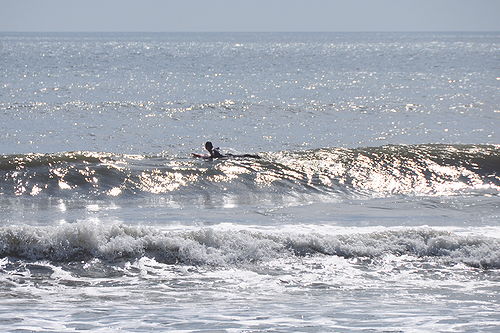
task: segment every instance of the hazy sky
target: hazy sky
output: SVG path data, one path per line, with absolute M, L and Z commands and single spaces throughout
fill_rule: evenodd
M 326 0 L 191 0 L 42 0 L 0 0 L 0 31 L 458 31 L 500 31 L 500 0 L 348 0 L 344 1 Z

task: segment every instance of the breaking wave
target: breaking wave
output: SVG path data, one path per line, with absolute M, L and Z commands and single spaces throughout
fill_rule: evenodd
M 161 262 L 172 264 L 207 265 L 223 266 L 258 263 L 264 261 L 293 256 L 298 257 L 317 255 L 337 256 L 347 258 L 380 258 L 386 255 L 438 258 L 450 263 L 464 263 L 473 267 L 490 268 L 500 268 L 500 240 L 495 238 L 472 236 L 462 236 L 452 233 L 427 228 L 405 229 L 366 233 L 344 234 L 331 234 L 276 232 L 260 232 L 245 230 L 227 230 L 210 228 L 187 231 L 164 231 L 150 227 L 134 227 L 121 224 L 104 225 L 88 222 L 56 226 L 37 227 L 31 226 L 13 226 L 0 228 L 0 256 L 25 260 L 46 260 L 56 262 L 77 262 L 98 259 L 113 262 L 149 257 Z
M 344 197 L 364 195 L 375 196 L 400 195 L 448 195 L 461 194 L 484 195 L 498 195 L 500 188 L 500 148 L 495 145 L 392 145 L 387 146 L 351 149 L 331 148 L 301 151 L 291 151 L 261 153 L 261 159 L 236 158 L 208 161 L 189 158 L 166 158 L 162 156 L 128 155 L 94 152 L 72 152 L 49 154 L 0 155 L 0 195 L 9 196 L 27 195 L 32 196 L 46 195 L 58 197 L 77 196 L 94 198 L 145 195 L 151 194 L 169 196 L 180 201 L 189 198 L 226 195 L 261 197 L 269 194 L 273 199 L 295 195 L 322 194 Z

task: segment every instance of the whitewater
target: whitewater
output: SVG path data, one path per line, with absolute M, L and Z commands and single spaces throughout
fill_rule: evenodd
M 206 332 L 497 332 L 500 326 L 500 118 L 497 69 L 500 35 L 491 33 L 0 33 L 0 330 L 8 332 L 141 331 Z M 192 153 L 203 153 L 204 141 L 212 141 L 228 158 L 194 159 Z M 240 154 L 259 155 L 259 159 L 244 157 Z

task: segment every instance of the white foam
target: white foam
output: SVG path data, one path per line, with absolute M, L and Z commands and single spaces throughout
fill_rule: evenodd
M 481 236 L 464 235 L 430 228 L 378 228 L 362 231 L 358 228 L 341 232 L 336 231 L 297 229 L 293 231 L 281 230 L 256 230 L 240 228 L 230 224 L 209 228 L 193 228 L 189 230 L 170 231 L 149 227 L 134 227 L 119 223 L 106 225 L 93 221 L 47 227 L 13 226 L 0 228 L 0 255 L 32 259 L 72 261 L 96 258 L 111 260 L 146 257 L 155 258 L 161 262 L 203 265 L 235 265 L 266 261 L 294 256 L 319 255 L 329 255 L 350 258 L 378 258 L 387 255 L 440 258 L 450 262 L 462 262 L 475 267 L 500 267 L 500 239 Z

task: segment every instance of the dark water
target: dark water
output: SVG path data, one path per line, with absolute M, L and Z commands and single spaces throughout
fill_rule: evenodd
M 496 331 L 499 319 L 500 245 L 500 155 L 497 63 L 499 39 L 498 33 L 267 34 L 4 34 L 0 34 L 0 295 L 0 327 L 6 330 L 33 331 L 115 330 L 134 331 L 430 331 Z M 226 154 L 257 154 L 260 159 L 235 157 L 210 160 L 192 158 L 191 153 L 202 153 L 204 141 L 211 140 Z

